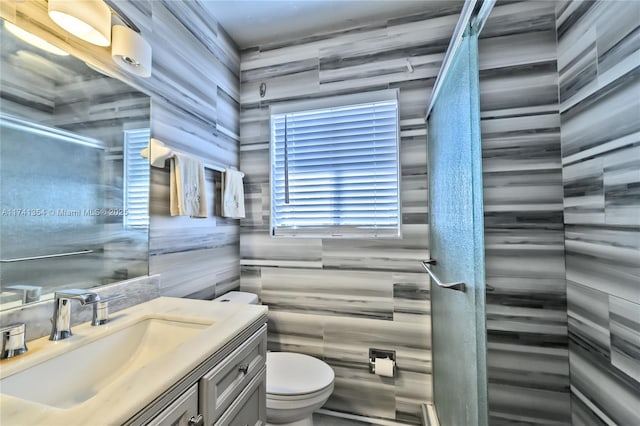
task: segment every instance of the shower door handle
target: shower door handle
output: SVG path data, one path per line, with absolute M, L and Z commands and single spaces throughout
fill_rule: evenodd
M 431 269 L 429 265 L 436 265 L 437 261 L 434 259 L 430 259 L 422 262 L 421 263 L 424 268 L 431 278 L 439 287 L 464 292 L 466 291 L 466 286 L 463 282 L 443 283 L 436 275 Z

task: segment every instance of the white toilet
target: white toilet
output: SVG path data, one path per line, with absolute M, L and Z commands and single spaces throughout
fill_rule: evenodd
M 287 352 L 268 352 L 266 359 L 266 400 L 268 425 L 313 426 L 312 416 L 313 412 L 324 404 L 332 393 L 334 386 L 334 372 L 328 364 L 314 357 L 302 354 Z M 220 302 L 251 304 L 258 304 L 258 298 L 256 294 L 232 291 L 213 300 Z

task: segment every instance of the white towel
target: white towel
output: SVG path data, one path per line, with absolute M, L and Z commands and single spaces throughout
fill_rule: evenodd
M 223 182 L 222 183 L 223 192 L 222 197 L 222 214 L 224 217 L 235 218 L 244 218 L 245 216 L 244 200 L 243 179 L 244 173 L 231 169 L 227 169 L 222 177 Z
M 203 218 L 207 218 L 205 175 L 203 163 L 199 160 L 180 153 L 175 153 L 170 162 L 170 210 L 171 216 L 187 216 Z

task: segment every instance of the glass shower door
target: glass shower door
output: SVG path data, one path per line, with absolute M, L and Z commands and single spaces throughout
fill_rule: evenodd
M 428 123 L 430 242 L 431 263 L 426 263 L 425 268 L 431 271 L 432 341 L 435 407 L 442 426 L 488 425 L 487 403 L 484 255 L 482 187 L 482 166 L 480 132 L 477 44 L 477 36 L 467 31 L 449 69 L 431 112 Z

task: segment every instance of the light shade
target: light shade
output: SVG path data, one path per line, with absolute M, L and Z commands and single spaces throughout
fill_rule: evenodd
M 151 75 L 152 63 L 152 49 L 149 43 L 144 40 L 141 35 L 126 26 L 120 25 L 114 25 L 112 31 L 112 57 L 115 63 L 127 71 L 142 77 L 148 77 Z
M 4 26 L 6 30 L 18 38 L 26 42 L 31 45 L 50 53 L 61 56 L 67 56 L 70 54 L 63 50 L 56 47 L 39 37 L 34 35 L 11 23 L 7 21 L 4 21 Z
M 100 46 L 109 46 L 111 39 L 111 11 L 105 2 L 101 0 L 48 0 L 48 13 L 51 19 L 62 28 L 81 39 L 93 44 Z

